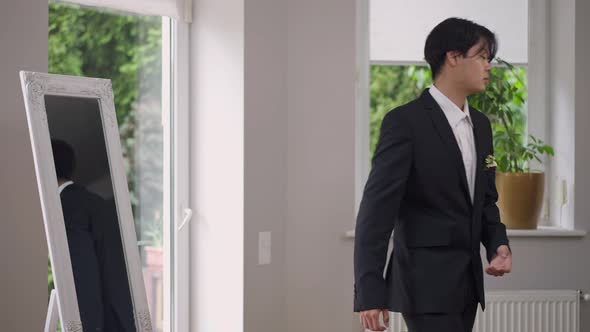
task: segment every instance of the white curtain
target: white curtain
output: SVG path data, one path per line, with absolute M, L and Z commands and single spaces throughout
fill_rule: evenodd
M 370 5 L 370 59 L 375 62 L 424 62 L 423 47 L 428 34 L 436 24 L 449 17 L 458 17 L 470 19 L 489 28 L 496 34 L 499 44 L 498 56 L 510 62 L 518 64 L 528 64 L 528 0 L 522 0 L 424 0 L 370 0 Z
M 167 16 L 178 20 L 182 20 L 186 22 L 192 22 L 192 0 L 58 0 L 55 2 L 64 2 L 77 4 L 87 6 L 112 9 L 127 12 L 146 15 L 163 16 Z

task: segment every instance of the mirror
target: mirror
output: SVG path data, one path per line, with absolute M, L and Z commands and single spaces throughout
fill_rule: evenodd
M 22 72 L 21 76 L 33 149 L 34 158 L 55 285 L 58 295 L 61 322 L 64 331 L 151 331 L 151 324 L 148 311 L 133 218 L 120 144 L 110 81 L 106 80 L 26 72 Z
M 61 203 L 81 322 L 85 331 L 135 331 L 135 324 L 118 218 L 98 100 L 74 97 L 45 95 L 45 104 L 53 156 Z

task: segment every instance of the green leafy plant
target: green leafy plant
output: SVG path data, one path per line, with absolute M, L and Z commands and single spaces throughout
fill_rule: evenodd
M 502 66 L 491 69 L 489 83 L 485 92 L 469 97 L 469 104 L 486 114 L 491 120 L 494 139 L 494 152 L 498 167 L 498 171 L 511 173 L 524 172 L 530 172 L 530 160 L 535 160 L 542 164 L 541 156 L 544 154 L 554 156 L 554 149 L 541 140 L 532 135 L 526 136 L 524 107 L 526 103 L 526 72 L 523 68 L 519 68 L 502 59 L 496 58 L 497 63 Z

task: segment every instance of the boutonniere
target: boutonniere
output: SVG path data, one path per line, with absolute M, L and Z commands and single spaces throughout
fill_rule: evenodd
M 495 157 L 492 155 L 488 155 L 485 159 L 485 170 L 492 171 L 494 171 L 495 172 L 497 165 Z

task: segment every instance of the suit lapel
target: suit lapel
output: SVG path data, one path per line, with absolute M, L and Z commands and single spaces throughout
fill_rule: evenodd
M 461 152 L 451 127 L 441 108 L 426 89 L 422 94 L 421 99 L 441 139 L 446 147 L 449 154 L 454 161 L 456 167 L 455 167 L 461 180 L 461 185 L 467 200 L 471 205 L 471 199 L 465 169 Z M 478 177 L 476 170 L 476 178 Z

